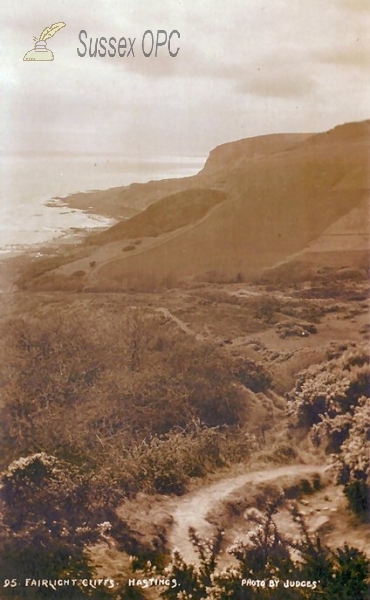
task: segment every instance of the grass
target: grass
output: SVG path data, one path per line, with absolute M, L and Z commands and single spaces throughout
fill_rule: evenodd
M 306 439 L 285 429 L 285 393 L 291 389 L 301 370 L 343 351 L 328 324 L 337 317 L 347 333 L 346 345 L 357 344 L 367 304 L 353 304 L 344 297 L 323 302 L 296 297 L 302 290 L 286 290 L 283 298 L 274 298 L 275 290 L 268 291 L 260 285 L 260 297 L 237 297 L 230 294 L 239 284 L 190 284 L 156 292 L 104 293 L 47 292 L 42 294 L 22 292 L 15 296 L 7 321 L 23 319 L 26 333 L 35 341 L 39 339 L 44 358 L 27 371 L 22 361 L 22 371 L 28 379 L 28 393 L 32 390 L 31 412 L 35 407 L 35 398 L 54 398 L 47 408 L 38 405 L 37 418 L 17 422 L 17 427 L 24 427 L 32 421 L 34 429 L 31 438 L 38 448 L 63 454 L 68 447 L 70 460 L 85 463 L 88 468 L 102 476 L 102 482 L 117 482 L 132 500 L 126 507 L 133 521 L 136 513 L 142 517 L 136 533 L 152 551 L 166 546 L 166 536 L 172 522 L 165 506 L 167 494 L 184 494 L 229 473 L 312 461 L 315 452 Z M 254 391 L 245 388 L 242 398 L 247 410 L 241 413 L 236 423 L 213 430 L 199 425 L 199 414 L 187 413 L 184 393 L 189 394 L 189 387 L 182 387 L 181 376 L 189 369 L 189 381 L 198 393 L 196 400 L 201 408 L 218 383 L 213 376 L 222 374 L 232 387 L 222 388 L 222 397 L 241 382 L 232 371 L 231 365 L 252 359 L 267 370 L 272 380 L 267 389 Z M 284 318 L 293 324 L 304 322 L 307 327 L 318 327 L 313 347 L 307 347 L 307 338 L 280 338 L 275 331 L 276 322 Z M 10 361 L 7 367 L 3 363 L 3 380 L 12 383 L 7 392 L 11 398 L 19 398 L 16 386 L 22 383 L 4 370 L 19 367 L 19 358 L 7 335 L 2 335 L 3 355 Z M 70 394 L 69 404 L 65 399 L 57 408 L 55 388 L 50 386 L 50 376 Z M 6 462 L 16 454 L 27 452 L 32 447 L 13 444 L 2 453 Z M 156 311 L 164 307 L 187 325 L 191 333 L 182 332 L 176 323 Z M 55 361 L 53 341 L 63 345 L 64 360 Z M 292 482 L 291 493 L 301 484 L 307 492 L 312 483 Z M 158 503 L 158 510 L 147 516 L 147 507 Z M 71 280 L 79 286 L 85 274 L 81 273 Z M 349 313 L 355 324 L 349 328 L 344 317 Z M 43 379 L 43 387 L 38 388 L 32 374 Z M 196 340 L 194 333 L 204 333 L 205 341 Z M 135 363 L 135 347 L 139 348 L 139 363 Z M 61 373 L 73 374 L 62 382 Z M 72 367 L 87 377 L 80 379 Z M 169 418 L 167 429 L 158 429 Z M 140 368 L 131 370 L 130 364 L 140 364 Z M 206 386 L 198 377 L 205 373 Z M 262 431 L 260 424 L 272 425 Z M 159 491 L 163 500 L 157 501 Z M 161 375 L 164 385 L 159 385 Z

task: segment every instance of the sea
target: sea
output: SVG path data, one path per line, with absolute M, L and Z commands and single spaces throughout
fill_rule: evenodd
M 0 178 L 1 182 L 0 195 L 0 252 L 4 257 L 21 252 L 26 248 L 65 238 L 77 229 L 90 230 L 106 227 L 116 221 L 99 215 L 88 214 L 80 210 L 70 209 L 55 202 L 56 206 L 46 206 L 46 203 L 55 198 L 62 198 L 77 192 L 100 190 L 153 180 L 182 177 L 196 174 L 203 167 L 206 157 L 170 157 L 162 156 L 137 160 L 124 156 L 66 155 L 47 156 L 30 154 L 26 156 L 0 156 Z

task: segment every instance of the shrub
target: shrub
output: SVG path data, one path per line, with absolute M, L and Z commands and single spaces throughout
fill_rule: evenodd
M 344 488 L 344 492 L 347 499 L 350 507 L 353 512 L 363 518 L 369 518 L 369 503 L 370 487 L 365 480 L 361 479 L 357 479 L 349 483 L 347 483 Z
M 318 366 L 312 367 L 303 372 L 298 379 L 294 390 L 288 395 L 288 414 L 293 418 L 297 425 L 309 428 L 313 425 L 322 421 L 322 415 L 327 414 L 330 419 L 334 419 L 337 415 L 342 415 L 356 407 L 359 399 L 362 395 L 367 395 L 369 391 L 370 371 L 369 366 L 364 364 L 363 351 L 355 353 L 348 351 L 340 358 Z
M 119 494 L 114 494 L 109 490 L 104 491 L 97 474 L 93 477 L 67 462 L 42 452 L 14 460 L 2 474 L 1 498 L 4 504 L 3 517 L 4 524 L 15 532 L 28 532 L 37 528 L 39 537 L 59 538 L 81 548 L 86 542 L 95 542 L 99 535 L 98 522 L 112 517 L 113 512 L 120 498 Z
M 348 430 L 348 435 L 341 446 L 339 455 L 336 464 L 339 482 L 344 484 L 344 491 L 349 503 L 351 509 L 358 515 L 363 518 L 369 518 L 370 478 L 370 457 L 368 451 L 368 447 L 370 439 L 370 399 L 362 397 L 354 412 L 351 422 L 351 426 Z
M 302 519 L 297 516 L 301 529 L 301 537 L 296 540 L 290 539 L 280 532 L 274 517 L 281 499 L 269 505 L 264 513 L 254 509 L 247 511 L 249 529 L 243 537 L 236 540 L 227 550 L 237 561 L 231 568 L 221 569 L 218 565 L 224 534 L 219 530 L 213 539 L 203 540 L 193 528 L 189 529 L 189 537 L 198 556 L 198 564 L 186 563 L 179 552 L 175 552 L 166 573 L 168 578 L 176 580 L 177 586 L 163 590 L 160 597 L 170 600 L 233 600 L 237 598 L 248 600 L 271 597 L 277 600 L 296 600 L 312 598 L 317 595 L 327 599 L 346 600 L 361 600 L 365 598 L 368 587 L 368 571 L 370 563 L 366 555 L 355 548 L 351 548 L 346 545 L 333 551 L 322 545 L 320 539 L 316 537 L 311 538 Z M 149 565 L 146 575 L 154 576 Z M 302 581 L 309 582 L 309 585 L 301 586 Z
M 246 358 L 242 359 L 237 359 L 232 366 L 232 373 L 235 378 L 240 381 L 240 383 L 256 393 L 265 391 L 272 385 L 272 377 L 260 363 L 257 363 L 251 359 Z
M 120 485 L 127 495 L 131 497 L 141 491 L 148 493 L 172 494 L 181 495 L 185 490 L 190 477 L 198 477 L 223 464 L 221 444 L 217 429 L 203 429 L 195 428 L 193 432 L 179 431 L 171 431 L 164 435 L 146 440 L 126 451 L 117 462 L 117 471 Z
M 344 485 L 344 492 L 347 497 L 351 509 L 363 519 L 368 513 L 370 486 L 370 461 L 367 450 L 370 437 L 370 411 L 369 382 L 370 374 L 367 354 L 362 348 L 356 351 L 345 350 L 341 357 L 337 355 L 327 364 L 305 371 L 297 382 L 295 392 L 290 395 L 288 403 L 289 411 L 294 422 L 311 430 L 310 435 L 315 444 L 325 444 L 327 451 L 336 454 L 335 464 L 339 483 Z
M 199 375 L 193 377 L 192 384 L 192 391 L 190 391 L 189 401 L 201 423 L 208 427 L 228 425 L 234 425 L 243 422 L 246 416 L 246 401 L 243 392 L 234 384 L 224 381 L 215 374 L 213 381 Z
M 114 517 L 114 513 L 105 504 L 105 500 L 96 495 L 94 488 L 75 467 L 44 453 L 37 453 L 30 456 L 13 461 L 1 476 L 2 524 L 0 539 L 0 569 L 9 579 L 14 578 L 20 581 L 27 578 L 52 580 L 61 578 L 78 580 L 93 578 L 93 570 L 85 553 L 85 544 L 98 541 L 103 526 L 98 522 L 101 517 Z M 78 588 L 59 587 L 54 595 L 58 598 L 79 598 L 90 597 L 90 591 Z M 43 588 L 35 588 L 34 597 L 47 597 L 50 590 Z M 20 597 L 32 598 L 32 590 L 24 589 L 25 597 L 20 591 Z M 107 597 L 102 593 L 101 598 Z
M 254 313 L 255 317 L 264 321 L 270 324 L 273 320 L 276 312 L 280 311 L 280 305 L 279 301 L 275 298 L 267 296 L 264 296 L 253 301 L 252 304 L 254 307 Z
M 83 270 L 76 270 L 78 271 L 74 271 L 71 276 L 74 278 L 78 279 L 82 278 L 86 276 L 86 272 Z
M 306 337 L 311 334 L 317 334 L 317 329 L 315 325 L 308 323 L 297 322 L 287 321 L 278 323 L 275 327 L 275 332 L 283 339 L 287 337 L 293 336 L 302 337 Z

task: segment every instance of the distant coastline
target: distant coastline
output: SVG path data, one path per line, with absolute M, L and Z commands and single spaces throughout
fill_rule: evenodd
M 184 174 L 197 172 L 203 165 L 204 160 L 199 157 L 180 157 L 176 159 L 169 157 L 159 157 L 151 161 L 146 159 L 142 162 L 118 156 L 78 156 L 55 154 L 48 156 L 24 155 L 14 155 L 4 156 L 4 175 L 2 183 L 3 202 L 0 208 L 0 256 L 22 253 L 25 248 L 33 251 L 34 248 L 57 240 L 64 243 L 64 239 L 75 232 L 110 226 L 118 219 L 130 218 L 143 207 L 135 208 L 130 202 L 126 207 L 120 202 L 111 204 L 108 200 L 117 191 L 131 187 L 133 181 L 145 181 L 167 177 L 180 177 Z

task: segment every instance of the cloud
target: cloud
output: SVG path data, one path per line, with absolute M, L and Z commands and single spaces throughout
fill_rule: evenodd
M 227 5 L 221 0 L 170 0 L 90 0 L 88 9 L 74 0 L 34 0 L 30 3 L 0 2 L 0 16 L 7 25 L 2 34 L 2 101 L 7 113 L 6 136 L 8 146 L 14 139 L 35 149 L 44 147 L 46 137 L 69 149 L 144 153 L 160 151 L 202 152 L 223 141 L 271 131 L 324 129 L 349 119 L 362 118 L 367 93 L 366 80 L 361 74 L 367 58 L 365 0 L 310 0 L 304 4 L 301 0 L 235 0 Z M 135 58 L 78 58 L 78 36 L 81 29 L 86 30 L 88 37 L 136 37 Z M 32 36 L 40 33 L 45 26 L 62 19 L 68 25 L 49 42 L 56 58 L 52 65 L 23 63 L 21 58 L 33 45 Z M 163 46 L 157 57 L 144 58 L 141 51 L 142 34 L 148 29 L 179 30 L 180 53 L 172 59 Z M 342 99 L 333 105 L 333 100 L 340 92 Z
M 323 63 L 330 65 L 334 65 L 341 66 L 345 68 L 351 68 L 366 69 L 367 73 L 370 65 L 370 48 L 367 50 L 359 45 L 359 47 L 349 47 L 347 48 L 339 47 L 335 50 L 333 49 L 318 55 L 318 59 Z
M 369 14 L 370 9 L 368 0 L 339 0 L 339 7 L 345 10 L 353 12 L 361 13 L 365 13 Z
M 238 84 L 237 91 L 246 94 L 252 94 L 261 97 L 290 98 L 300 98 L 312 94 L 316 86 L 315 82 L 312 78 L 291 74 L 293 75 L 286 74 L 282 76 L 271 74 L 268 76 L 264 75 L 251 78 Z

